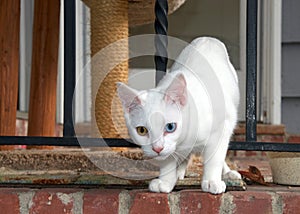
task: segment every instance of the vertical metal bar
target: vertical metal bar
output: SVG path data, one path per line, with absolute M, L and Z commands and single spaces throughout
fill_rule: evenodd
M 72 106 L 74 89 L 75 89 L 75 74 L 76 64 L 75 60 L 76 48 L 75 21 L 76 9 L 75 0 L 65 0 L 64 3 L 64 121 L 63 136 L 75 136 L 73 121 L 73 110 Z
M 156 78 L 156 84 L 160 81 L 167 69 L 168 56 L 167 52 L 168 40 L 167 36 L 168 26 L 168 1 L 166 0 L 156 0 L 155 7 L 155 17 L 156 17 L 154 26 L 156 34 L 155 39 L 155 44 L 156 52 L 155 56 Z
M 257 83 L 257 4 L 257 0 L 248 0 L 247 3 L 247 40 L 246 44 L 247 48 L 247 57 L 246 59 L 247 63 L 246 92 L 246 141 L 256 141 L 256 105 Z

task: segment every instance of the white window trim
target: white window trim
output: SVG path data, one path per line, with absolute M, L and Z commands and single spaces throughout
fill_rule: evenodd
M 31 69 L 32 41 L 33 20 L 34 0 L 21 0 L 21 4 L 20 25 L 20 55 L 19 78 L 19 104 L 18 108 L 20 112 L 27 112 L 29 104 L 29 98 L 28 100 L 30 87 L 29 85 Z
M 261 53 L 260 57 L 261 63 L 261 108 L 260 119 L 265 123 L 277 124 L 281 124 L 281 41 L 281 27 L 282 15 L 281 17 L 282 9 L 282 0 L 263 0 L 260 5 L 262 9 L 261 10 L 262 18 L 260 31 L 261 41 Z
M 240 121 L 244 121 L 245 119 L 245 115 L 246 101 L 245 97 L 246 97 L 246 50 L 246 15 L 247 9 L 246 4 L 247 6 L 247 1 L 245 0 L 241 0 L 243 1 L 240 1 L 240 48 L 240 69 L 236 71 L 238 76 L 239 82 L 240 96 L 240 100 L 238 116 L 238 120 Z

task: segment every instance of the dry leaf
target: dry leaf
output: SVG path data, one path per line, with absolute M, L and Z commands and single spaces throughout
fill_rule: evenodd
M 253 166 L 249 166 L 248 171 L 238 171 L 243 177 L 246 183 L 249 183 L 249 181 L 263 185 L 264 185 L 268 186 L 269 184 L 265 182 L 264 178 L 260 171 L 257 167 Z

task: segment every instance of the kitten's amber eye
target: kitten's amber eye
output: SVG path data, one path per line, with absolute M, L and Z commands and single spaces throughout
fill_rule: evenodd
M 138 126 L 140 127 L 136 127 L 136 129 L 137 133 L 141 136 L 145 136 L 148 132 L 147 128 L 146 128 L 142 126 Z

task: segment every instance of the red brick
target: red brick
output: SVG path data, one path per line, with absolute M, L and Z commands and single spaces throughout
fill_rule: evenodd
M 279 125 L 261 124 L 257 124 L 257 134 L 273 134 L 277 135 L 284 134 L 285 132 L 285 126 L 283 125 Z M 245 123 L 239 123 L 234 131 L 235 134 L 245 134 Z
M 292 135 L 288 137 L 288 142 L 291 143 L 300 143 L 300 135 Z
M 245 151 L 245 156 L 248 157 L 257 157 L 258 158 L 266 156 L 266 153 L 261 151 Z
M 267 152 L 263 151 L 262 150 L 261 155 L 262 157 L 266 157 L 267 156 Z
M 119 198 L 120 190 L 92 190 L 84 193 L 83 204 L 83 213 L 94 214 L 92 213 L 99 214 L 97 213 L 106 214 L 113 214 L 118 213 L 119 205 Z
M 0 213 L 18 214 L 20 213 L 19 208 L 19 199 L 17 193 L 12 189 L 1 189 L 0 192 Z
M 285 136 L 281 135 L 260 135 L 262 136 L 258 136 L 258 141 L 267 142 L 283 142 L 281 143 L 285 142 Z
M 134 191 L 130 193 L 130 194 L 133 200 L 132 203 L 130 210 L 130 214 L 135 214 L 148 213 L 159 214 L 170 213 L 170 210 L 168 200 L 168 194 L 160 193 L 142 192 Z
M 298 192 L 279 192 L 278 194 L 282 197 L 283 207 L 283 213 L 286 214 L 290 214 L 299 213 L 299 207 L 300 197 L 300 193 Z
M 31 207 L 30 208 L 29 213 L 32 214 L 37 214 L 41 213 L 46 214 L 61 213 L 72 214 L 72 212 L 74 202 L 74 198 L 69 194 L 73 192 L 63 189 L 62 191 L 53 189 L 45 189 L 37 192 L 36 193 L 33 198 L 32 202 L 33 202 Z
M 61 137 L 63 136 L 63 126 L 60 124 L 56 124 L 55 128 L 55 132 L 56 136 Z
M 245 214 L 262 213 L 272 213 L 272 196 L 264 192 L 256 192 L 252 191 L 240 192 L 233 192 L 235 191 L 229 193 L 233 196 L 233 202 L 235 206 L 234 211 L 234 213 L 238 213 L 237 214 L 241 213 Z
M 27 134 L 27 120 L 21 119 L 17 119 L 16 122 L 16 133 L 14 133 L 18 136 L 26 136 Z
M 234 157 L 237 157 L 242 158 L 246 157 L 246 155 L 245 151 L 234 151 Z
M 257 132 L 258 134 L 277 135 L 284 135 L 285 133 L 285 126 L 283 125 L 278 125 L 262 124 L 257 124 Z
M 235 135 L 233 138 L 234 141 L 240 142 L 244 142 L 246 138 L 245 139 L 245 135 Z
M 247 157 L 260 156 L 261 156 L 260 152 L 258 151 L 245 151 L 245 156 Z
M 185 214 L 202 213 L 210 214 L 219 213 L 219 211 L 221 204 L 221 196 L 223 195 L 213 195 L 208 193 L 204 193 L 200 191 L 182 191 L 180 194 L 180 204 L 181 214 Z

